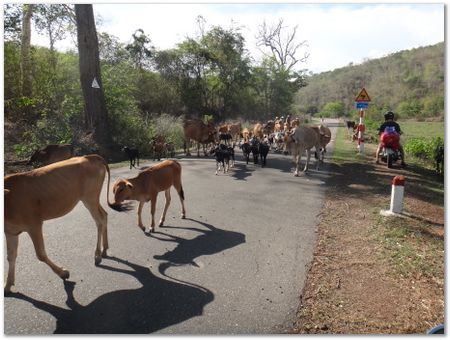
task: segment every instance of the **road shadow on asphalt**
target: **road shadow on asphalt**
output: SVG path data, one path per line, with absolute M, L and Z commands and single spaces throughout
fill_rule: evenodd
M 159 270 L 161 274 L 166 276 L 165 272 L 168 268 L 176 266 L 189 265 L 198 266 L 195 261 L 197 257 L 216 254 L 239 245 L 246 242 L 245 235 L 241 233 L 217 228 L 207 223 L 190 218 L 185 219 L 192 222 L 200 226 L 188 227 L 181 227 L 165 226 L 164 229 L 180 229 L 199 232 L 201 234 L 192 239 L 187 239 L 163 232 L 159 231 L 148 235 L 162 241 L 178 243 L 173 250 L 168 251 L 162 255 L 155 255 L 154 259 L 165 261 L 159 265 Z
M 170 281 L 156 276 L 151 273 L 150 269 L 115 257 L 107 257 L 98 267 L 115 272 L 132 276 L 142 284 L 142 288 L 134 289 L 113 291 L 100 296 L 85 306 L 78 303 L 74 296 L 75 282 L 63 281 L 67 296 L 66 304 L 70 309 L 62 308 L 33 298 L 21 293 L 12 293 L 4 296 L 27 301 L 35 307 L 52 315 L 56 320 L 55 334 L 146 334 L 154 332 L 203 314 L 203 307 L 214 300 L 214 294 L 206 288 L 191 284 Z M 131 270 L 114 267 L 115 263 L 127 266 Z M 103 262 L 112 263 L 107 265 Z
M 431 202 L 435 204 L 444 205 L 444 195 L 437 194 L 436 190 L 443 186 L 443 180 L 431 170 L 426 169 L 412 165 L 405 168 L 397 166 L 389 169 L 385 166 L 376 165 L 373 161 L 361 162 L 350 162 L 340 164 L 332 163 L 328 166 L 329 176 L 326 182 L 330 193 L 343 194 L 354 197 L 365 196 L 369 193 L 384 196 L 389 200 L 391 193 L 392 180 L 395 176 L 402 175 L 406 177 L 405 188 L 405 195 L 427 202 Z

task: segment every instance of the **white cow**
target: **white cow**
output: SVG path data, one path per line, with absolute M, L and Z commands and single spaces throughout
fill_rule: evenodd
M 311 152 L 311 148 L 315 147 L 318 152 L 320 149 L 320 140 L 319 135 L 313 128 L 304 126 L 299 126 L 290 134 L 286 134 L 285 139 L 284 138 L 285 143 L 284 152 L 289 152 L 293 157 L 294 163 L 296 163 L 296 168 L 294 173 L 295 177 L 299 175 L 299 170 L 302 153 L 306 150 L 307 156 L 305 167 L 303 171 L 306 172 L 308 171 L 309 163 Z M 316 167 L 317 171 L 319 168 L 319 160 L 317 160 Z

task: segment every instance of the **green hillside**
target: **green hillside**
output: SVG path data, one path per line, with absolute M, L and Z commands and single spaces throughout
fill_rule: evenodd
M 443 41 L 435 45 L 398 52 L 379 59 L 368 60 L 359 65 L 352 65 L 331 71 L 318 74 L 314 74 L 307 77 L 307 86 L 300 89 L 296 96 L 295 101 L 300 111 L 313 114 L 318 113 L 338 116 L 351 114 L 354 109 L 354 99 L 362 88 L 366 89 L 371 98 L 370 113 L 378 113 L 387 109 L 394 110 L 402 118 L 411 118 L 444 117 L 444 104 L 445 46 Z

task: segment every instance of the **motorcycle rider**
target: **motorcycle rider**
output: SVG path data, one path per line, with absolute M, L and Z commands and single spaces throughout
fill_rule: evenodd
M 400 126 L 397 122 L 394 121 L 394 114 L 392 111 L 388 111 L 384 113 L 385 122 L 377 129 L 378 131 L 378 135 L 381 137 L 387 127 L 395 128 L 395 133 L 396 131 L 399 135 L 403 133 L 402 132 Z M 401 166 L 404 167 L 406 166 L 405 160 L 405 156 L 403 148 L 401 144 L 399 142 L 399 149 L 401 156 Z M 382 147 L 381 139 L 376 152 L 376 162 L 378 165 L 379 161 L 379 155 L 381 151 Z

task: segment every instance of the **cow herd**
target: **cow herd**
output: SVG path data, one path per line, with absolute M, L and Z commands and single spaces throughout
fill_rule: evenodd
M 7 249 L 8 272 L 4 290 L 9 293 L 15 282 L 15 267 L 17 255 L 19 235 L 23 232 L 28 233 L 33 243 L 37 258 L 48 265 L 59 277 L 66 280 L 69 276 L 69 271 L 50 260 L 46 253 L 42 229 L 44 221 L 66 215 L 81 201 L 88 210 L 97 225 L 97 241 L 94 257 L 96 266 L 108 253 L 107 213 L 100 204 L 100 197 L 106 173 L 108 177 L 106 202 L 110 208 L 120 212 L 130 210 L 130 201 L 138 201 L 138 225 L 145 233 L 145 228 L 141 215 L 144 204 L 150 201 L 151 222 L 149 232 L 155 232 L 155 209 L 158 192 L 165 191 L 165 206 L 158 225 L 162 227 L 171 200 L 170 191 L 172 186 L 176 189 L 181 203 L 181 217 L 185 219 L 184 193 L 181 178 L 182 167 L 176 160 L 166 160 L 141 171 L 135 177 L 117 180 L 112 187 L 114 202 L 109 202 L 110 180 L 110 170 L 106 161 L 100 156 L 95 154 L 77 157 L 73 157 L 73 148 L 70 144 L 48 147 L 34 154 L 30 161 L 38 167 L 30 171 L 4 176 L 4 227 Z M 234 149 L 238 144 L 248 165 L 251 153 L 255 164 L 266 165 L 266 159 L 270 149 L 291 153 L 296 163 L 295 175 L 298 175 L 300 159 L 304 151 L 308 154 L 304 171 L 308 171 L 308 164 L 312 147 L 315 147 L 318 159 L 317 164 L 322 161 L 325 148 L 331 137 L 330 131 L 326 126 L 311 127 L 301 126 L 292 122 L 282 124 L 278 121 L 269 121 L 265 124 L 257 123 L 252 130 L 241 127 L 241 123 L 224 125 L 217 129 L 210 123 L 205 123 L 200 120 L 186 120 L 183 125 L 186 141 L 184 147 L 186 155 L 191 155 L 189 150 L 191 141 L 197 142 L 197 157 L 201 146 L 205 155 L 214 155 L 216 162 L 216 175 L 222 165 L 224 173 L 234 166 Z M 130 161 L 130 169 L 139 165 L 139 150 L 127 147 L 122 148 Z M 159 146 L 167 151 L 171 145 L 163 139 L 155 139 L 152 144 L 156 151 Z
M 291 121 L 289 117 L 285 120 L 277 118 L 274 120 L 270 120 L 265 123 L 256 123 L 252 129 L 246 127 L 242 128 L 240 123 L 225 124 L 220 126 L 216 129 L 212 123 L 206 123 L 197 119 L 186 120 L 183 125 L 185 137 L 184 151 L 187 156 L 191 155 L 189 149 L 192 142 L 197 143 L 197 157 L 200 157 L 200 148 L 202 147 L 205 156 L 209 154 L 214 156 L 216 160 L 216 176 L 222 167 L 225 174 L 231 166 L 229 161 L 234 162 L 234 149 L 236 145 L 241 149 L 247 164 L 250 160 L 250 154 L 252 154 L 254 164 L 258 164 L 261 159 L 261 166 L 267 165 L 267 156 L 270 150 L 292 155 L 296 165 L 295 176 L 298 176 L 302 154 L 306 151 L 307 159 L 303 171 L 308 172 L 311 150 L 314 146 L 317 160 L 316 168 L 318 169 L 319 163 L 323 162 L 326 145 L 331 141 L 331 131 L 325 125 L 315 126 L 300 126 L 299 118 Z

